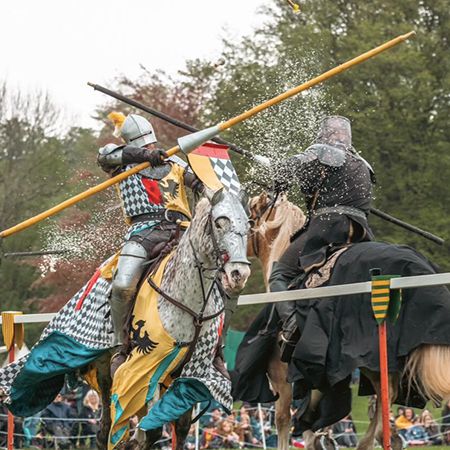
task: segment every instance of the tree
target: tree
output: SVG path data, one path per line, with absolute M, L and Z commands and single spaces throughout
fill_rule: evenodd
M 230 140 L 255 152 L 282 156 L 303 150 L 313 139 L 318 120 L 325 114 L 340 114 L 349 117 L 353 124 L 354 145 L 374 166 L 378 180 L 375 205 L 403 219 L 448 238 L 450 185 L 444 180 L 450 168 L 450 131 L 447 125 L 449 111 L 450 61 L 448 57 L 450 37 L 449 10 L 444 1 L 410 1 L 376 0 L 371 2 L 314 0 L 302 1 L 301 15 L 295 15 L 279 0 L 275 6 L 265 12 L 269 19 L 254 35 L 239 42 L 227 42 L 222 56 L 227 62 L 220 71 L 208 72 L 209 62 L 205 60 L 203 75 L 209 77 L 208 84 L 214 91 L 208 95 L 209 101 L 203 117 L 203 123 L 213 123 L 232 116 L 257 103 L 323 72 L 400 34 L 416 29 L 417 38 L 339 75 L 305 95 L 301 95 L 232 130 L 228 135 Z M 410 244 L 420 249 L 444 267 L 448 265 L 446 254 L 434 244 L 376 218 L 372 218 L 371 223 L 379 239 Z M 242 179 L 267 179 L 267 174 L 237 163 Z M 198 64 L 192 78 L 198 77 Z

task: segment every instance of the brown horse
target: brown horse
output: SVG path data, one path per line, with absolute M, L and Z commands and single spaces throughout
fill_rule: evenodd
M 289 245 L 290 236 L 304 225 L 306 218 L 302 210 L 289 201 L 284 194 L 277 199 L 272 199 L 266 192 L 252 198 L 250 202 L 251 219 L 254 223 L 248 241 L 248 256 L 258 257 L 262 265 L 264 281 L 267 292 L 269 288 L 269 278 L 273 263 L 279 259 Z M 287 382 L 288 365 L 280 360 L 279 346 L 275 346 L 273 356 L 269 362 L 267 372 L 273 391 L 280 395 L 275 404 L 275 420 L 278 436 L 278 448 L 282 450 L 289 450 L 289 436 L 291 424 L 291 414 L 290 409 L 292 402 L 292 391 L 291 384 Z
M 276 203 L 266 194 L 252 198 L 250 205 L 252 217 L 255 224 L 249 239 L 248 254 L 256 256 L 261 260 L 266 288 L 268 288 L 268 281 L 273 262 L 278 260 L 289 244 L 289 237 L 304 224 L 305 217 L 300 209 L 282 197 Z M 424 397 L 437 402 L 450 398 L 450 346 L 442 345 L 421 345 L 409 354 L 404 373 L 390 374 L 389 378 L 390 394 L 390 403 L 396 398 L 401 378 L 406 376 L 409 386 L 414 385 Z M 292 401 L 292 391 L 291 386 L 287 381 L 287 364 L 281 361 L 277 345 L 267 366 L 267 372 L 273 391 L 279 394 L 279 398 L 276 402 L 276 424 L 279 438 L 278 448 L 282 450 L 289 450 L 289 433 L 291 417 L 290 408 Z M 377 400 L 375 412 L 365 436 L 359 441 L 358 450 L 373 450 L 375 439 L 382 443 L 381 414 L 381 391 L 379 373 L 370 371 L 361 367 L 361 372 L 369 379 L 377 395 Z M 306 431 L 304 435 L 307 447 L 311 449 L 317 446 L 317 439 L 313 431 Z M 309 408 L 315 410 L 322 396 L 321 391 L 313 391 Z M 401 449 L 401 441 L 398 435 L 394 433 L 392 443 L 394 448 Z

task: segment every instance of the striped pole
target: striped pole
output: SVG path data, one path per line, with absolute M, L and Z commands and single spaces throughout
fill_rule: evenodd
M 378 324 L 379 346 L 380 375 L 381 387 L 382 422 L 383 432 L 383 450 L 391 450 L 390 427 L 389 417 L 390 413 L 389 392 L 388 366 L 387 351 L 387 337 L 386 318 L 389 306 L 390 296 L 390 278 L 381 275 L 381 269 L 371 269 L 372 289 L 371 299 L 374 316 Z
M 395 275 L 381 275 L 381 269 L 372 269 L 370 272 L 372 282 L 371 299 L 373 313 L 378 325 L 380 373 L 383 438 L 383 450 L 391 450 L 390 413 L 389 378 L 388 362 L 387 339 L 387 328 L 386 319 L 389 318 L 393 324 L 397 319 L 400 311 L 401 299 L 401 295 L 400 291 L 391 291 L 391 279 L 399 277 Z

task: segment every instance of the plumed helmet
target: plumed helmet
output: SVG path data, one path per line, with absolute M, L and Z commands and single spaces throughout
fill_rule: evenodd
M 135 146 L 140 147 L 157 142 L 157 139 L 153 128 L 149 121 L 143 117 L 139 115 L 133 114 L 129 114 L 123 123 L 120 132 L 121 137 L 125 140 L 126 143 Z
M 139 115 L 134 114 L 130 114 L 126 117 L 122 112 L 113 111 L 108 114 L 108 118 L 115 124 L 114 137 L 122 137 L 126 143 L 135 146 L 140 147 L 157 142 L 153 127 L 147 119 Z
M 341 116 L 329 116 L 322 119 L 315 143 L 325 144 L 333 146 L 340 146 L 346 148 L 351 149 L 352 143 L 351 125 L 348 118 Z

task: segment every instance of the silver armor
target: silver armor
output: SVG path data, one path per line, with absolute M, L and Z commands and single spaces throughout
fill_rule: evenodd
M 212 220 L 216 223 L 221 219 L 226 219 L 229 223 L 227 231 L 221 238 L 224 246 L 228 249 L 228 253 L 230 257 L 229 263 L 236 263 L 251 264 L 247 258 L 247 237 L 249 226 L 247 217 L 241 213 L 243 206 L 239 201 L 230 201 L 224 202 L 223 200 L 228 196 L 231 200 L 235 195 L 223 189 L 216 192 L 212 198 L 211 203 L 213 207 L 211 212 Z M 219 251 L 223 250 L 219 248 Z
M 103 167 L 111 167 L 111 168 L 122 165 L 122 152 L 121 147 L 113 143 L 109 143 L 103 147 L 99 148 L 97 162 Z
M 326 144 L 332 146 L 339 146 L 345 149 L 352 147 L 352 140 L 351 125 L 349 119 L 341 116 L 328 116 L 323 119 L 316 139 L 316 143 L 321 144 Z
M 122 125 L 120 132 L 121 137 L 125 140 L 126 143 L 137 147 L 143 147 L 149 144 L 156 143 L 157 139 L 153 128 L 149 121 L 140 115 L 133 114 L 129 114 Z
M 147 259 L 147 252 L 143 246 L 139 243 L 134 241 L 128 241 L 123 245 L 119 258 L 117 268 L 114 275 L 110 300 L 111 308 L 111 313 L 114 330 L 114 346 L 122 345 L 124 337 L 124 317 L 126 316 L 130 302 L 134 296 L 140 279 L 145 267 L 143 264 Z

